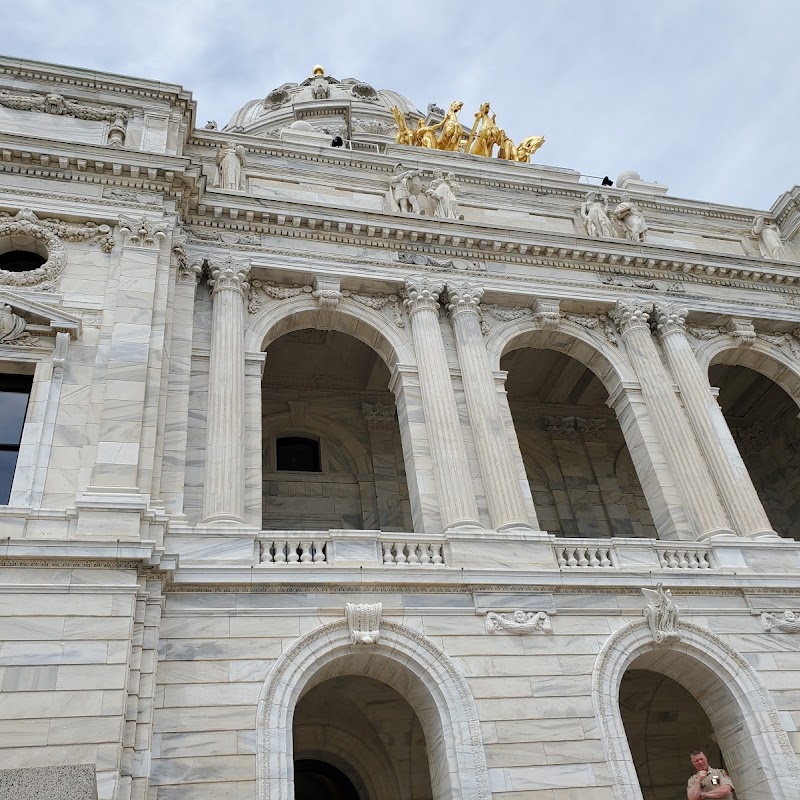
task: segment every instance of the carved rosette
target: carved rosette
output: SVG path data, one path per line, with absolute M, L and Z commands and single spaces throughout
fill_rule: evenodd
M 410 317 L 421 310 L 439 311 L 439 298 L 444 289 L 444 283 L 430 279 L 424 276 L 406 279 L 404 306 Z
M 552 634 L 553 628 L 547 612 L 535 612 L 519 609 L 510 614 L 502 614 L 494 612 L 488 612 L 485 621 L 486 632 L 492 635 L 501 631 L 516 635 L 528 635 L 534 633 Z
M 660 340 L 672 333 L 684 334 L 686 331 L 686 318 L 689 312 L 688 307 L 678 305 L 671 303 L 654 303 L 653 324 L 654 330 Z
M 645 303 L 635 300 L 619 300 L 609 314 L 610 319 L 614 322 L 623 336 L 638 328 L 647 330 L 649 333 L 649 316 L 653 309 L 652 303 Z
M 382 610 L 382 603 L 370 604 L 359 604 L 347 603 L 345 607 L 345 615 L 352 644 L 371 645 L 378 642 L 380 634 L 380 621 Z
M 167 220 L 155 221 L 149 220 L 143 216 L 140 220 L 119 216 L 120 231 L 125 245 L 146 248 L 158 248 L 163 240 L 172 229 L 172 224 Z
M 209 284 L 212 289 L 212 297 L 224 289 L 235 291 L 244 297 L 249 288 L 248 279 L 251 266 L 250 262 L 239 262 L 228 256 L 224 260 L 218 261 L 209 260 L 210 276 Z
M 40 290 L 48 288 L 63 270 L 66 264 L 66 249 L 63 241 L 77 242 L 82 241 L 99 244 L 103 252 L 109 253 L 115 244 L 109 225 L 97 225 L 93 223 L 73 224 L 50 218 L 40 220 L 29 208 L 21 209 L 14 217 L 5 212 L 0 213 L 0 240 L 9 237 L 23 237 L 32 241 L 47 252 L 47 261 L 35 269 L 20 272 L 0 270 L 0 286 L 29 287 Z
M 366 403 L 362 403 L 362 412 L 367 424 L 368 430 L 375 431 L 390 431 L 394 428 L 395 422 L 395 406 L 378 403 L 374 404 Z
M 480 310 L 480 303 L 485 289 L 481 286 L 466 282 L 447 282 L 447 311 L 453 316 L 462 313 L 471 313 L 478 314 Z

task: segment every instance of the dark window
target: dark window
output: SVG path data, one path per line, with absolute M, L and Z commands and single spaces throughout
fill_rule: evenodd
M 317 440 L 300 437 L 283 437 L 276 440 L 277 463 L 277 470 L 316 472 L 321 472 L 320 459 L 320 446 Z
M 20 250 L 13 250 L 0 254 L 0 269 L 13 272 L 22 272 L 35 270 L 47 261 L 44 257 L 35 252 Z
M 0 374 L 0 505 L 6 505 L 8 502 L 20 445 L 22 431 L 32 384 L 32 375 Z

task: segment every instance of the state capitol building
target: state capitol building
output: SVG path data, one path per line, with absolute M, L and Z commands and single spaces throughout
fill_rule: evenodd
M 764 210 L 671 197 L 668 188 L 630 170 L 599 185 L 569 168 L 545 166 L 548 145 L 540 135 L 512 141 L 490 106 L 419 109 L 403 95 L 318 68 L 243 105 L 225 126 L 199 119 L 192 95 L 178 85 L 0 57 L 0 798 L 96 800 L 684 800 L 694 747 L 730 774 L 739 800 L 798 800 L 800 785 L 800 185 L 789 189 Z

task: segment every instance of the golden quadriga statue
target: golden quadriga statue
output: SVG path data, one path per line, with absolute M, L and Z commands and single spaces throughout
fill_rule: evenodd
M 426 126 L 423 119 L 418 120 L 417 129 L 409 129 L 402 114 L 397 107 L 391 109 L 398 126 L 396 143 L 454 152 L 467 152 L 474 155 L 489 157 L 493 156 L 494 146 L 499 147 L 496 156 L 502 159 L 528 164 L 532 155 L 545 143 L 544 136 L 531 136 L 524 139 L 517 145 L 509 138 L 505 131 L 497 126 L 495 113 L 490 113 L 490 103 L 483 103 L 475 114 L 475 120 L 471 132 L 466 136 L 457 116 L 463 106 L 462 101 L 454 101 L 450 106 L 443 120 L 434 125 Z M 437 139 L 436 131 L 440 131 Z

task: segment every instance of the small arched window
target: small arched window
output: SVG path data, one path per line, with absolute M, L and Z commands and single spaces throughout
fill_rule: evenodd
M 321 472 L 320 445 L 318 440 L 304 437 L 283 437 L 276 440 L 277 471 L 288 471 Z

